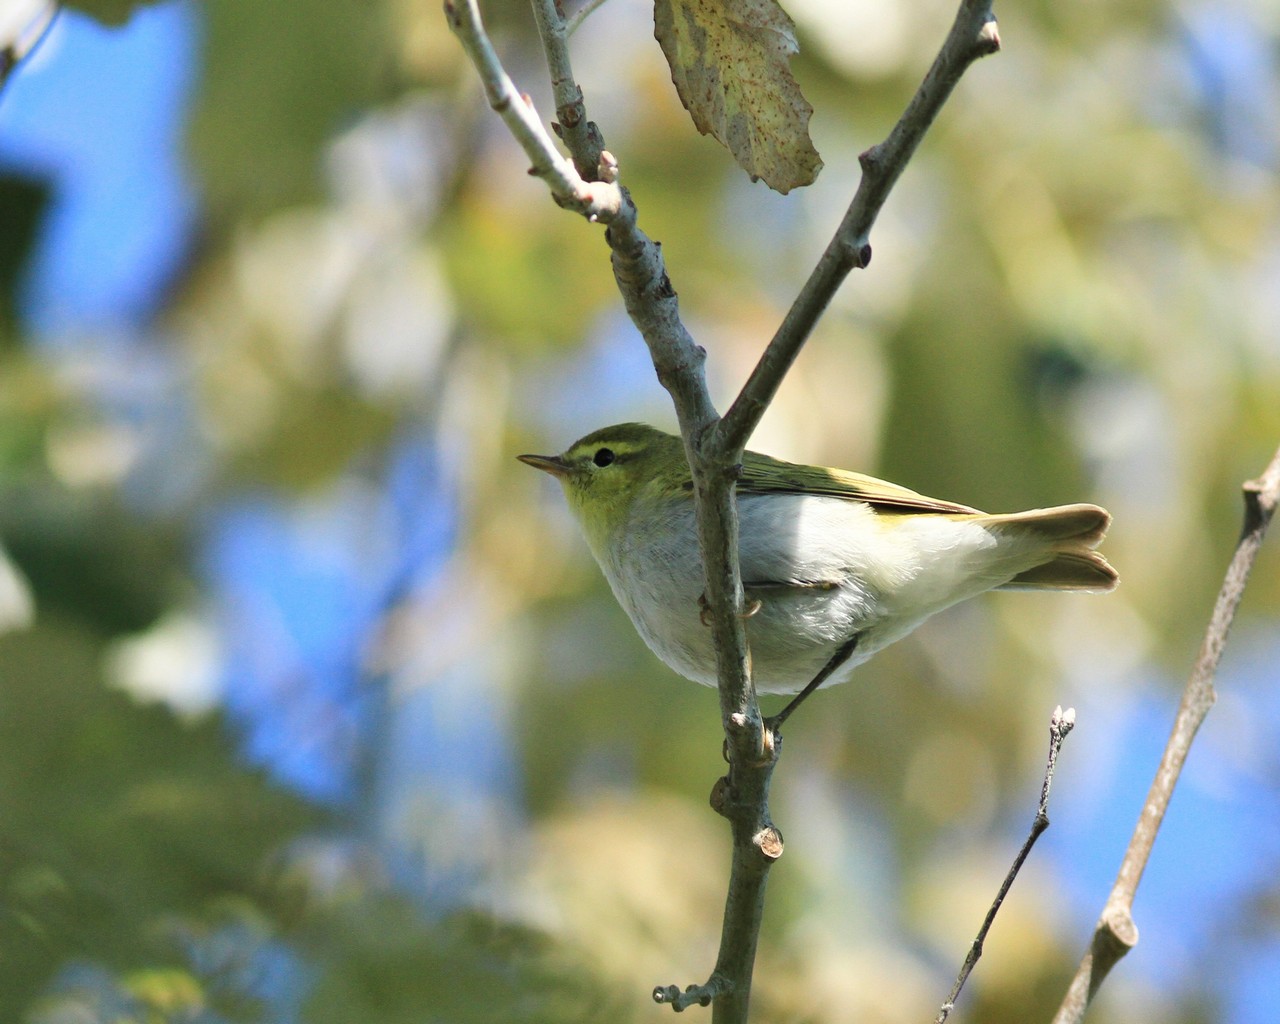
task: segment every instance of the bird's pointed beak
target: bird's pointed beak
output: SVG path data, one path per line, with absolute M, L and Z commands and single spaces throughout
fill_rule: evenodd
M 526 464 L 560 478 L 567 477 L 569 470 L 569 466 L 561 456 L 548 456 L 529 454 L 517 455 L 518 460 Z

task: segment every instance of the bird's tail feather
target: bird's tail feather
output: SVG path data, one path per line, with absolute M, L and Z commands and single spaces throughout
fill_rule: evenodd
M 1103 556 L 1094 551 L 1060 552 L 1052 560 L 1020 573 L 998 589 L 1046 589 L 1106 592 L 1113 590 L 1118 585 L 1118 574 Z
M 1102 555 L 1093 550 L 1102 540 L 1111 522 L 1110 514 L 1096 505 L 1075 504 L 1011 514 L 989 516 L 986 525 L 1046 541 L 1048 559 L 1044 562 L 1019 573 L 999 589 L 1056 589 L 1103 592 L 1113 590 L 1118 583 L 1118 574 Z

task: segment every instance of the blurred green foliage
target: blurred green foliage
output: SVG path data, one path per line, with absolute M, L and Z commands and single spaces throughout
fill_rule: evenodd
M 229 895 L 263 897 L 268 893 L 260 880 L 265 859 L 292 835 L 321 823 L 316 812 L 236 762 L 218 721 L 182 722 L 160 708 L 138 707 L 123 694 L 103 687 L 100 674 L 101 639 L 80 619 L 50 608 L 37 627 L 0 639 L 3 684 L 0 688 L 0 743 L 6 755 L 0 768 L 0 819 L 6 824 L 0 846 L 0 884 L 5 912 L 0 916 L 0 1016 L 16 1021 L 67 956 L 130 972 L 162 955 L 165 943 L 154 931 L 171 916 L 200 915 Z
M 227 225 L 240 216 L 253 218 L 288 205 L 320 199 L 324 190 L 318 153 L 334 132 L 374 104 L 394 98 L 404 87 L 390 36 L 389 5 L 265 0 L 248 5 L 229 0 L 203 3 L 203 66 L 221 70 L 204 78 L 192 115 L 191 148 L 205 202 L 214 214 L 213 224 Z

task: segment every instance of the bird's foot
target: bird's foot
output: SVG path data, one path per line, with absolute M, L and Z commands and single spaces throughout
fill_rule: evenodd
M 699 609 L 699 618 L 702 625 L 709 628 L 712 624 L 710 606 L 704 591 L 699 597 L 697 602 Z M 753 599 L 747 602 L 740 617 L 745 621 L 755 616 L 762 609 L 762 601 L 758 599 Z

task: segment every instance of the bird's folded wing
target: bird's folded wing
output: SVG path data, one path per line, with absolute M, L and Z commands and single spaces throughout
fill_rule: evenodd
M 738 489 L 741 494 L 779 493 L 812 494 L 864 502 L 882 511 L 922 514 L 982 514 L 979 510 L 959 504 L 931 498 L 895 484 L 854 472 L 794 464 L 748 451 L 744 456 L 742 472 L 738 482 Z

